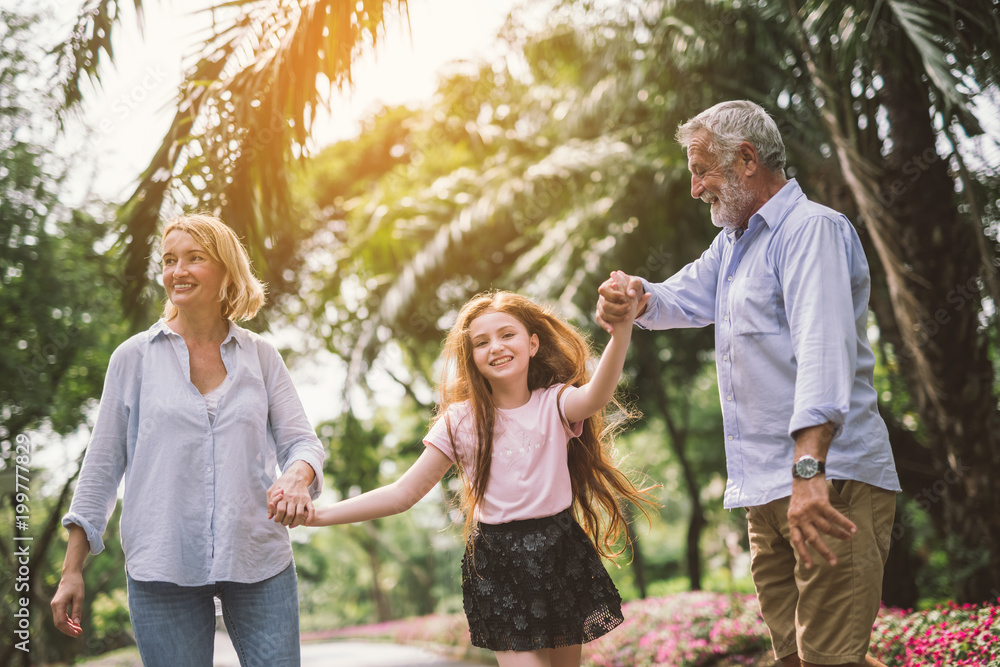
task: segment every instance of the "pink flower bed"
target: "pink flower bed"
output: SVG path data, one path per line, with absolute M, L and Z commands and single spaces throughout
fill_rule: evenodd
M 633 667 L 637 665 L 750 665 L 757 664 L 763 652 L 769 651 L 770 642 L 754 595 L 693 592 L 666 597 L 634 601 L 622 606 L 626 621 L 613 632 L 584 647 L 584 664 L 590 667 Z
M 586 645 L 583 652 L 583 664 L 587 667 L 625 667 L 648 666 L 701 667 L 772 666 L 774 662 L 770 652 L 770 642 L 754 595 L 690 592 L 659 598 L 633 601 L 623 605 L 625 622 L 608 635 Z M 1000 667 L 1000 607 L 996 604 L 977 606 L 948 603 L 924 612 L 884 608 L 880 613 L 873 630 L 871 653 L 890 667 L 930 666 L 935 667 L 979 666 Z M 468 627 L 463 614 L 434 615 L 313 634 L 303 639 L 342 637 L 376 638 L 402 643 L 431 643 L 465 648 L 470 645 Z
M 935 667 L 982 666 L 997 667 L 1000 663 L 1000 607 L 996 603 L 980 606 L 949 603 L 927 611 L 915 612 L 896 609 L 882 609 L 874 628 L 870 653 L 890 666 L 926 665 Z

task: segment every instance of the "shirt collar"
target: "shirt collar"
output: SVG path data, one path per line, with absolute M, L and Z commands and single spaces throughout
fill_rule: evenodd
M 795 178 L 790 178 L 782 188 L 755 213 L 751 217 L 749 221 L 750 225 L 754 224 L 755 219 L 758 219 L 769 227 L 773 229 L 779 226 L 787 216 L 788 211 L 796 200 L 803 195 L 802 191 Z
M 154 340 L 159 336 L 179 336 L 167 324 L 165 320 L 161 318 L 149 328 L 150 337 L 150 341 Z M 242 347 L 247 337 L 247 331 L 243 329 L 230 320 L 229 323 L 229 333 L 222 343 L 223 346 L 231 340 L 233 340 Z
M 788 180 L 784 186 L 756 212 L 749 219 L 747 229 L 737 228 L 725 228 L 722 232 L 731 245 L 743 237 L 745 233 L 749 233 L 752 238 L 763 224 L 773 229 L 782 223 L 794 201 L 803 194 L 796 180 L 793 178 Z

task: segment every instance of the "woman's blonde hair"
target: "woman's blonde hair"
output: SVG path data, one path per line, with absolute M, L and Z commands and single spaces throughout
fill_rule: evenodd
M 248 254 L 233 230 L 218 218 L 203 214 L 189 214 L 175 218 L 168 222 L 160 237 L 160 254 L 163 254 L 163 242 L 172 231 L 185 231 L 202 247 L 212 260 L 222 265 L 225 271 L 225 278 L 219 296 L 222 317 L 237 321 L 252 319 L 265 302 L 265 285 L 254 276 Z M 163 309 L 163 317 L 167 322 L 177 316 L 178 310 L 168 298 Z
M 530 391 L 560 383 L 579 387 L 589 380 L 587 363 L 591 358 L 589 347 L 580 332 L 544 307 L 520 295 L 502 290 L 477 295 L 462 308 L 446 339 L 440 389 L 441 397 L 436 419 L 446 418 L 450 405 L 469 400 L 478 444 L 472 461 L 462 461 L 458 455 L 451 424 L 446 423 L 463 486 L 461 505 L 466 517 L 465 531 L 467 539 L 475 526 L 474 511 L 483 501 L 490 474 L 496 410 L 489 384 L 476 367 L 469 328 L 473 320 L 488 312 L 506 313 L 522 323 L 529 334 L 538 335 L 539 348 L 529 362 L 527 382 Z M 568 452 L 574 514 L 600 554 L 605 557 L 617 557 L 626 547 L 615 548 L 620 538 L 627 533 L 627 519 L 620 506 L 621 499 L 633 503 L 646 515 L 645 505 L 655 505 L 648 488 L 640 489 L 618 468 L 612 452 L 612 435 L 615 427 L 607 425 L 604 408 L 584 421 L 582 435 L 570 442 Z

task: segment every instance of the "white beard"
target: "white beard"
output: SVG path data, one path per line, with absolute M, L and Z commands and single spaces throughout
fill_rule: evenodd
M 705 193 L 699 198 L 711 204 L 711 218 L 714 225 L 724 229 L 736 229 L 741 228 L 744 222 L 748 219 L 753 207 L 755 200 L 753 192 L 747 188 L 741 187 L 732 174 L 728 174 L 723 183 L 718 197 Z

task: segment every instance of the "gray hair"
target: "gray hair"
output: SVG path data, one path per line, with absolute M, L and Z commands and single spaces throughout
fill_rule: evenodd
M 762 107 L 750 101 L 739 100 L 719 103 L 678 126 L 676 138 L 686 150 L 693 136 L 702 130 L 708 130 L 708 149 L 726 165 L 731 165 L 736 158 L 740 143 L 745 141 L 754 146 L 758 154 L 761 165 L 772 173 L 783 174 L 786 160 L 784 144 L 775 121 Z

